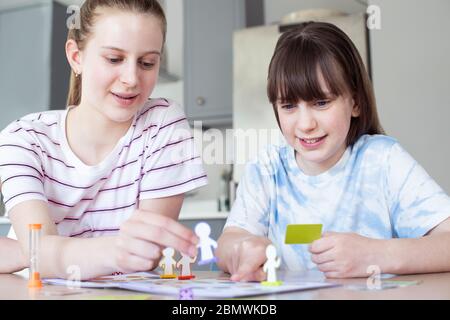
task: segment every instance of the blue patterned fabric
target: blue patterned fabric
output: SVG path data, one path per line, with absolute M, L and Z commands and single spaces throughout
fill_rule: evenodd
M 394 138 L 382 135 L 363 135 L 352 147 L 348 147 L 340 160 L 329 170 L 316 176 L 309 176 L 303 173 L 296 163 L 294 149 L 288 145 L 267 147 L 256 160 L 247 164 L 245 174 L 238 187 L 236 200 L 233 206 L 225 227 L 234 226 L 242 228 L 254 234 L 268 237 L 274 244 L 282 259 L 283 267 L 292 270 L 316 269 L 316 265 L 311 260 L 307 245 L 284 245 L 286 225 L 291 224 L 323 224 L 323 231 L 346 232 L 354 232 L 367 237 L 379 239 L 400 238 L 416 238 L 422 236 L 450 216 L 450 198 L 412 157 L 406 152 Z

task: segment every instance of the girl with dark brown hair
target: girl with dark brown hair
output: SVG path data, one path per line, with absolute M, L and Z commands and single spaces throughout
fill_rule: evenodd
M 236 199 L 219 242 L 218 253 L 219 267 L 232 274 L 232 280 L 261 280 L 265 278 L 262 267 L 266 259 L 266 248 L 271 242 L 275 245 L 284 267 L 290 270 L 318 269 L 328 277 L 368 277 L 375 265 L 381 272 L 399 274 L 450 271 L 450 199 L 417 162 L 392 138 L 384 135 L 378 119 L 372 86 L 358 51 L 346 34 L 330 23 L 308 22 L 281 35 L 269 66 L 267 92 L 280 128 L 287 143 L 282 146 L 269 146 L 256 161 L 248 164 L 245 174 L 238 187 Z M 324 233 L 309 245 L 285 245 L 286 226 L 290 224 L 322 224 Z

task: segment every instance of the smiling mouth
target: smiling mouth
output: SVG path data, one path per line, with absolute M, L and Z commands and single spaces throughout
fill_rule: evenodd
M 326 137 L 326 135 L 318 138 L 312 138 L 310 139 L 298 138 L 302 141 L 307 144 L 314 144 L 322 140 Z
M 121 99 L 130 100 L 131 100 L 137 97 L 140 94 L 134 95 L 125 95 L 117 94 L 112 92 L 113 95 Z

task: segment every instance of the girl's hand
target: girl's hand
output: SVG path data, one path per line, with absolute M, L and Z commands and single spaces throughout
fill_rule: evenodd
M 249 236 L 241 241 L 233 244 L 233 253 L 227 264 L 228 269 L 231 275 L 231 281 L 262 281 L 266 279 L 266 275 L 263 271 L 263 264 L 267 261 L 266 253 L 266 249 L 269 244 L 271 244 L 270 240 L 264 237 L 254 236 Z
M 126 273 L 151 270 L 158 266 L 161 256 L 162 250 L 167 247 L 171 247 L 192 257 L 197 254 L 196 246 L 199 239 L 192 231 L 176 221 L 160 214 L 156 214 L 148 211 L 136 210 L 130 218 L 122 224 L 115 243 L 115 263 L 119 271 Z
M 308 250 L 312 253 L 312 261 L 317 264 L 319 270 L 324 272 L 325 276 L 329 278 L 369 277 L 372 274 L 368 272 L 369 265 L 377 265 L 381 267 L 378 262 L 383 250 L 380 240 L 373 239 L 361 236 L 355 233 L 344 233 L 328 232 L 320 239 L 313 242 Z

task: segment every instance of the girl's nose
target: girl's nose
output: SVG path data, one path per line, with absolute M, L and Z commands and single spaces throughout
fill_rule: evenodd
M 131 62 L 126 64 L 125 64 L 121 73 L 120 80 L 122 83 L 130 87 L 134 87 L 136 86 L 138 81 L 138 77 L 137 72 L 138 72 L 136 64 Z
M 298 115 L 297 125 L 297 129 L 305 133 L 309 132 L 315 129 L 317 125 L 314 115 L 312 110 L 306 106 L 304 106 L 299 108 L 300 111 Z

